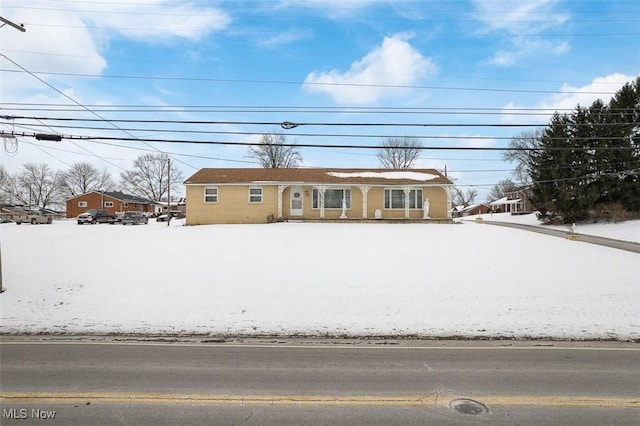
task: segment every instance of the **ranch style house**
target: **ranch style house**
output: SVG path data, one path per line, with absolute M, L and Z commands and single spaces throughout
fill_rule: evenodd
M 215 224 L 266 223 L 274 221 L 303 220 L 315 221 L 364 220 L 436 221 L 447 221 L 451 219 L 451 181 L 434 169 L 389 170 L 385 169 L 271 168 L 206 168 L 200 170 L 186 180 L 186 225 Z
M 71 218 L 76 217 L 90 209 L 104 209 L 109 215 L 114 215 L 118 212 L 131 211 L 137 211 L 153 213 L 154 203 L 146 199 L 132 195 L 121 193 L 123 192 L 92 191 L 72 197 L 66 200 L 66 217 Z

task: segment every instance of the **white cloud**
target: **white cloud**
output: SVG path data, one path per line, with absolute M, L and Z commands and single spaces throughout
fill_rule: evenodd
M 358 13 L 363 9 L 371 5 L 378 3 L 386 3 L 388 0 L 281 0 L 275 7 L 286 9 L 287 8 L 298 8 L 303 7 L 318 10 L 330 17 L 336 19 L 348 17 Z
M 499 50 L 485 62 L 502 67 L 511 66 L 529 57 L 544 55 L 561 55 L 569 51 L 570 47 L 566 41 L 556 41 L 544 36 L 545 30 L 561 27 L 569 21 L 569 14 L 555 11 L 557 0 L 529 0 L 525 1 L 499 0 L 490 2 L 478 0 L 474 0 L 474 17 L 485 25 L 480 34 L 493 33 L 502 33 L 506 35 L 506 42 L 509 48 Z
M 9 28 L 3 29 L 3 53 L 29 70 L 62 73 L 99 74 L 108 66 L 101 52 L 113 37 L 133 38 L 148 42 L 155 42 L 172 38 L 198 40 L 210 32 L 223 29 L 230 23 L 230 19 L 225 13 L 213 8 L 197 7 L 171 0 L 152 0 L 144 3 L 115 1 L 59 3 L 39 0 L 30 1 L 27 8 L 23 1 L 5 0 L 2 5 L 12 12 L 6 17 L 15 23 L 23 23 L 26 29 L 24 33 Z
M 76 73 L 99 74 L 106 68 L 107 64 L 105 60 L 98 52 L 98 48 L 85 24 L 77 15 L 59 11 L 30 10 L 26 13 L 19 12 L 12 21 L 24 23 L 27 31 L 23 33 L 10 28 L 2 30 L 3 44 L 3 53 L 10 58 L 27 69 L 33 71 L 46 71 L 64 73 Z M 30 85 L 41 87 L 41 84 L 34 79 L 20 79 L 21 89 L 29 88 Z M 3 67 L 9 69 L 16 69 L 3 60 Z M 47 25 L 35 25 L 43 22 L 47 22 Z M 9 74 L 5 74 L 6 78 L 11 78 Z
M 486 26 L 485 30 L 506 32 L 515 35 L 524 33 L 533 34 L 541 33 L 548 29 L 565 24 L 569 18 L 568 14 L 554 11 L 554 6 L 559 2 L 555 0 L 523 0 L 519 1 L 507 0 L 495 0 L 491 1 L 481 0 L 474 0 L 474 16 Z
M 561 89 L 561 93 L 554 95 L 549 99 L 544 101 L 539 105 L 542 108 L 563 110 L 561 109 L 573 109 L 579 104 L 582 106 L 590 106 L 596 99 L 602 99 L 604 103 L 608 103 L 615 93 L 627 82 L 629 82 L 636 78 L 635 76 L 628 76 L 617 73 L 606 76 L 596 78 L 590 83 L 581 87 L 575 87 L 568 84 L 564 84 Z
M 141 39 L 147 41 L 177 37 L 192 40 L 198 40 L 210 32 L 223 29 L 230 23 L 231 19 L 227 14 L 217 9 L 206 7 L 196 7 L 179 1 L 169 0 L 151 0 L 144 3 L 133 2 L 127 3 L 117 0 L 103 0 L 103 2 L 89 6 L 85 3 L 80 4 L 75 11 L 82 19 L 111 33 L 118 33 L 130 38 Z
M 308 75 L 303 86 L 305 90 L 311 93 L 326 93 L 336 102 L 340 104 L 374 104 L 383 98 L 407 94 L 408 89 L 396 86 L 408 86 L 415 85 L 420 79 L 436 74 L 437 68 L 433 60 L 424 56 L 406 41 L 411 38 L 409 34 L 397 34 L 390 37 L 385 37 L 381 45 L 374 49 L 363 58 L 353 63 L 348 71 L 343 73 L 335 69 L 328 72 L 313 72 Z
M 280 33 L 272 37 L 266 37 L 261 39 L 257 41 L 257 44 L 262 47 L 269 48 L 275 48 L 280 46 L 297 42 L 303 40 L 309 39 L 313 37 L 313 32 L 309 30 L 293 30 L 286 32 Z
M 570 47 L 566 41 L 557 43 L 546 39 L 535 37 L 516 37 L 509 40 L 513 46 L 513 50 L 501 50 L 495 53 L 493 57 L 487 62 L 499 66 L 509 66 L 513 65 L 521 60 L 531 56 L 548 55 L 559 56 L 569 51 Z
M 600 99 L 606 104 L 610 101 L 613 96 L 625 83 L 633 81 L 638 76 L 630 76 L 617 73 L 606 76 L 595 78 L 592 82 L 581 87 L 577 87 L 564 83 L 558 93 L 552 95 L 533 106 L 519 106 L 512 102 L 503 107 L 502 123 L 514 124 L 546 123 L 551 116 L 555 111 L 562 112 L 568 112 L 574 109 L 578 105 L 585 107 L 590 106 L 595 100 Z M 535 117 L 524 115 L 515 115 L 511 114 L 511 110 L 524 108 L 541 109 L 549 114 L 543 117 L 539 116 Z

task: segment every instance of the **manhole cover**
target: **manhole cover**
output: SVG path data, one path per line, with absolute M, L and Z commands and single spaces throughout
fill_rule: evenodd
M 489 409 L 483 404 L 477 401 L 469 399 L 461 398 L 453 400 L 449 403 L 450 408 L 460 413 L 468 415 L 478 415 L 488 413 Z

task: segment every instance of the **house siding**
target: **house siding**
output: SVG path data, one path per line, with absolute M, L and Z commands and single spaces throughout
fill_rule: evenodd
M 274 219 L 278 219 L 278 184 L 269 185 L 249 184 L 212 184 L 186 185 L 187 204 L 186 215 L 188 225 L 217 224 L 267 223 L 270 214 Z M 342 213 L 341 209 L 324 208 L 324 218 L 321 217 L 321 210 L 313 208 L 313 185 L 307 184 L 293 185 L 285 187 L 282 196 L 282 220 L 328 219 L 339 219 Z M 399 188 L 390 184 L 388 186 L 371 186 L 367 194 L 367 207 L 366 218 L 374 219 L 376 210 L 381 210 L 383 219 L 405 219 L 405 209 L 384 209 L 384 188 Z M 448 215 L 447 193 L 445 187 L 439 185 L 433 186 L 412 185 L 412 188 L 423 189 L 423 198 L 430 198 L 430 217 L 434 219 L 446 219 Z M 330 188 L 347 188 L 351 190 L 351 208 L 346 210 L 347 219 L 363 219 L 363 193 L 358 185 L 331 185 Z M 291 216 L 290 199 L 292 186 L 301 186 L 303 196 L 303 216 Z M 261 187 L 263 191 L 263 203 L 249 203 L 249 188 Z M 218 187 L 218 201 L 214 203 L 204 203 L 204 188 Z M 410 219 L 423 219 L 422 209 L 410 209 Z
M 150 205 L 132 202 L 126 202 L 116 198 L 96 192 L 84 194 L 66 201 L 66 218 L 74 218 L 90 209 L 103 209 L 109 214 L 114 215 L 118 212 L 129 211 L 141 211 L 145 212 L 149 211 Z M 114 207 L 103 207 L 103 203 L 112 202 Z M 86 207 L 80 207 L 79 202 L 86 202 Z
M 104 196 L 104 202 L 113 202 L 115 207 L 107 208 L 102 207 L 103 196 L 99 193 L 89 193 L 67 200 L 66 205 L 66 212 L 67 218 L 73 218 L 91 209 L 104 209 L 110 214 L 115 214 L 118 207 L 121 207 L 121 201 L 108 196 Z M 87 207 L 79 207 L 78 203 L 82 201 L 87 203 Z
M 270 213 L 275 218 L 278 212 L 278 190 L 277 186 L 245 185 L 218 185 L 213 184 L 198 186 L 187 186 L 186 191 L 188 201 L 186 208 L 187 224 L 191 225 L 208 224 L 218 224 L 227 223 L 231 224 L 252 223 L 267 223 Z M 249 203 L 249 187 L 263 187 L 263 203 Z M 204 187 L 218 187 L 218 201 L 214 203 L 204 203 Z

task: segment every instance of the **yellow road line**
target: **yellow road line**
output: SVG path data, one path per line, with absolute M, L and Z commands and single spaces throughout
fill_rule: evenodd
M 384 406 L 401 405 L 406 406 L 425 405 L 442 406 L 447 404 L 456 397 L 431 394 L 412 396 L 315 396 L 293 395 L 224 395 L 190 394 L 138 393 L 110 393 L 88 392 L 81 393 L 1 392 L 0 401 L 5 404 L 14 403 L 121 403 L 144 404 L 228 405 L 283 405 L 348 406 Z M 630 398 L 566 396 L 471 396 L 470 398 L 489 406 L 560 406 L 626 408 L 640 408 L 640 397 Z
M 40 341 L 18 341 L 4 340 L 0 339 L 0 345 L 15 346 L 37 345 L 100 346 L 109 346 L 184 347 L 212 348 L 273 349 L 317 349 L 366 350 L 405 350 L 426 351 L 435 350 L 439 351 L 462 350 L 474 351 L 478 350 L 497 351 L 604 351 L 631 352 L 640 352 L 640 346 L 634 343 L 626 343 L 627 346 L 569 346 L 544 344 L 524 346 L 508 346 L 504 345 L 488 346 L 415 346 L 399 344 L 390 345 L 349 343 L 343 344 L 322 344 L 312 343 L 305 345 L 297 344 L 245 343 L 241 344 L 233 343 L 196 343 L 174 342 L 137 341 L 117 342 L 73 341 L 56 340 Z

